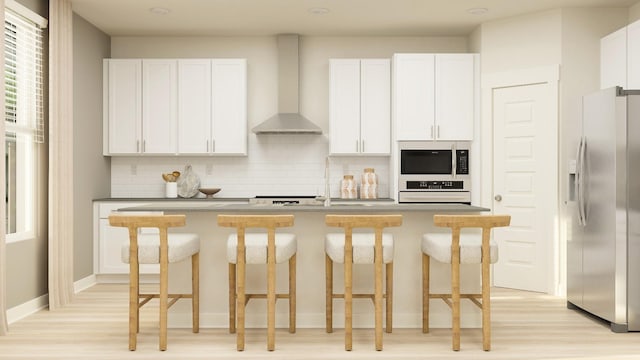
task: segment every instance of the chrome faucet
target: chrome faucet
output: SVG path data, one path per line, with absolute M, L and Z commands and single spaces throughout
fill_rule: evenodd
M 329 156 L 327 156 L 325 160 L 325 175 L 324 180 L 325 184 L 325 195 L 324 206 L 328 207 L 328 205 L 329 207 L 331 202 L 330 187 L 330 175 L 329 170 L 330 166 L 329 161 Z

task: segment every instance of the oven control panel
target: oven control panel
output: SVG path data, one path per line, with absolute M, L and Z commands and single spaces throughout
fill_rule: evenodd
M 406 181 L 406 186 L 407 190 L 462 190 L 464 187 L 464 181 Z

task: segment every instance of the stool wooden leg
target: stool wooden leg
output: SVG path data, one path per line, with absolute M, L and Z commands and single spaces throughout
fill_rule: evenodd
M 483 261 L 482 264 L 482 319 L 483 341 L 483 351 L 489 351 L 491 347 L 491 336 L 490 313 L 490 295 L 489 272 L 489 261 Z M 483 253 L 484 259 L 488 259 L 490 255 L 485 256 Z
M 422 311 L 423 315 L 422 322 L 422 329 L 423 333 L 429 333 L 429 320 L 430 290 L 429 285 L 430 287 L 430 257 L 423 253 L 422 256 L 422 284 L 423 282 L 422 291 Z
M 452 341 L 452 347 L 454 351 L 460 351 L 460 278 L 459 274 L 460 270 L 460 260 L 459 247 L 452 250 L 452 256 L 451 273 L 452 279 L 451 283 L 452 291 Z
M 326 281 L 326 333 L 332 333 L 333 331 L 332 323 L 333 307 L 333 262 L 329 256 L 325 255 Z
M 237 320 L 236 318 L 237 326 L 237 351 L 244 351 L 245 321 L 245 268 L 244 259 L 240 259 L 239 255 L 237 266 L 237 279 L 236 277 L 237 285 L 236 304 Z M 244 253 L 242 255 L 244 258 Z M 240 254 L 240 250 L 238 253 Z
M 199 330 L 199 253 L 192 255 L 192 262 L 192 322 L 193 332 L 198 334 Z
M 386 282 L 385 280 L 386 286 L 386 332 L 391 334 L 393 326 L 392 323 L 393 323 L 392 319 L 393 299 L 393 263 L 387 263 L 386 266 Z
M 374 256 L 376 257 L 374 266 L 375 268 L 375 287 L 374 291 L 375 319 L 375 347 L 377 351 L 382 351 L 382 289 L 383 275 L 382 256 L 381 251 Z
M 129 294 L 129 350 L 133 351 L 136 350 L 137 337 L 137 333 L 139 330 L 139 289 L 138 266 L 134 259 L 134 256 L 130 256 L 131 261 L 130 265 Z
M 236 264 L 229 263 L 229 333 L 236 333 L 236 303 L 237 299 L 236 298 Z
M 275 305 L 276 301 L 275 290 L 276 281 L 275 276 L 275 254 L 269 254 L 268 256 L 269 260 L 267 266 L 267 325 L 268 329 L 267 336 L 267 349 L 272 352 L 275 348 Z
M 296 333 L 296 254 L 294 254 L 289 261 L 289 333 Z
M 345 289 L 344 294 L 345 320 L 345 350 L 350 351 L 352 350 L 352 253 L 349 248 L 349 250 L 345 251 L 344 272 L 344 285 Z
M 160 331 L 159 348 L 161 351 L 165 351 L 167 347 L 167 322 L 168 300 L 168 272 L 167 253 L 161 250 L 160 259 L 160 293 L 159 297 L 160 307 Z

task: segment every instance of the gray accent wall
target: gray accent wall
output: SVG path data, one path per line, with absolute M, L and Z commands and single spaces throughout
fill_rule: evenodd
M 75 13 L 73 18 L 74 78 L 74 150 L 74 251 L 74 282 L 93 275 L 93 239 L 92 200 L 96 198 L 105 198 L 110 196 L 110 159 L 102 155 L 102 59 L 110 57 L 110 37 Z

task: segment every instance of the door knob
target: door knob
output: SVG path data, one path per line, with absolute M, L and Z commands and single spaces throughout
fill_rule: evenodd
M 502 200 L 502 196 L 498 194 L 499 195 L 495 195 L 494 199 L 499 202 Z

